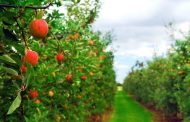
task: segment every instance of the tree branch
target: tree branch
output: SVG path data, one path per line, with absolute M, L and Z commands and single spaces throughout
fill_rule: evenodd
M 17 25 L 21 32 L 21 36 L 24 42 L 25 47 L 28 49 L 29 49 L 26 38 L 25 37 L 24 30 L 23 29 L 19 24 L 18 20 L 15 18 L 15 22 L 16 20 Z
M 23 8 L 36 9 L 46 9 L 54 4 L 50 3 L 47 5 L 42 7 L 40 6 L 22 6 L 12 5 L 4 4 L 0 4 L 0 7 L 11 8 Z

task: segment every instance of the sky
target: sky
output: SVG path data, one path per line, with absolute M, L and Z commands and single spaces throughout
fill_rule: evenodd
M 102 5 L 100 11 L 99 16 L 96 21 L 93 25 L 93 28 L 96 32 L 97 30 L 103 32 L 112 31 L 113 36 L 114 36 L 112 44 L 107 48 L 112 50 L 115 56 L 114 61 L 114 68 L 116 72 L 116 81 L 122 83 L 124 79 L 127 75 L 133 65 L 135 64 L 136 60 L 142 61 L 146 61 L 151 59 L 154 54 L 160 55 L 164 55 L 174 42 L 174 39 L 181 39 L 189 32 L 190 24 L 190 0 L 102 0 Z M 167 27 L 171 21 L 176 31 L 174 32 Z M 170 37 L 173 33 L 174 38 Z M 181 31 L 185 34 L 179 33 Z

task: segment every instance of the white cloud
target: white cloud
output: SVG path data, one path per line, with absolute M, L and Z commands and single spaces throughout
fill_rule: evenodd
M 175 22 L 175 28 L 184 32 L 183 34 L 178 31 L 174 32 L 174 37 L 177 38 L 182 39 L 184 35 L 187 35 L 190 28 L 190 16 L 187 15 L 190 13 L 190 0 L 103 0 L 103 5 L 96 23 L 93 26 L 94 30 L 108 31 L 114 29 L 114 35 L 116 35 L 116 40 L 114 39 L 113 43 L 107 50 L 113 50 L 112 47 L 116 50 L 114 53 L 116 58 L 113 60 L 117 61 L 114 64 L 117 76 L 117 80 L 121 83 L 126 74 L 129 70 L 135 60 L 144 58 L 149 59 L 156 53 L 158 55 L 162 55 L 166 53 L 172 43 L 174 43 L 170 37 L 168 30 L 165 26 L 170 22 Z M 129 58 L 134 57 L 133 60 Z
M 189 20 L 190 17 L 188 16 L 190 11 L 189 12 L 190 8 L 189 5 L 190 7 L 190 1 L 188 0 L 180 0 L 183 2 L 178 2 L 178 4 L 179 5 L 175 6 L 174 10 L 175 9 L 173 12 L 175 17 L 177 17 L 177 18 L 186 20 L 188 18 Z
M 152 57 L 153 53 L 154 52 L 155 52 L 153 48 L 145 47 L 140 47 L 142 48 L 134 49 L 130 50 L 116 53 L 115 55 L 126 56 L 130 56 L 145 57 Z
M 160 4 L 162 0 L 154 0 L 154 2 L 150 2 L 150 0 L 111 0 L 113 1 L 107 0 L 105 0 L 101 3 L 103 3 L 100 15 L 101 18 L 99 19 L 100 23 L 102 21 L 106 22 L 105 21 L 109 22 L 107 23 L 114 22 L 121 22 L 121 20 L 124 21 L 138 20 L 138 21 L 142 20 L 146 20 L 151 17 L 158 8 L 159 7 L 158 4 Z M 106 13 L 108 14 L 105 14 Z
M 183 23 L 179 23 L 174 26 L 175 29 L 176 27 L 176 31 L 174 31 L 174 38 L 179 39 L 183 39 L 189 34 L 190 26 L 190 22 L 181 22 Z
M 126 64 L 122 64 L 118 62 L 114 62 L 114 67 L 117 69 L 126 69 L 131 68 Z

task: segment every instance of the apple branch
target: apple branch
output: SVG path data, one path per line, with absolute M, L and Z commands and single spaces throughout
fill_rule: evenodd
M 28 49 L 29 49 L 26 38 L 25 37 L 24 31 L 22 27 L 20 26 L 17 19 L 15 17 L 15 20 L 19 29 L 20 29 L 22 38 L 24 42 L 25 47 Z
M 11 8 L 22 8 L 35 9 L 46 9 L 54 4 L 50 3 L 45 6 L 40 7 L 42 6 L 20 6 L 14 5 L 4 4 L 0 4 L 0 7 Z

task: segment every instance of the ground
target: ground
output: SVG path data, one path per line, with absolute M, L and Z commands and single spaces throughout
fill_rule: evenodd
M 142 107 L 142 106 L 130 97 L 123 91 L 118 91 L 115 97 L 114 111 L 111 117 L 110 122 L 151 122 L 152 118 L 152 116 L 151 112 L 150 112 Z

